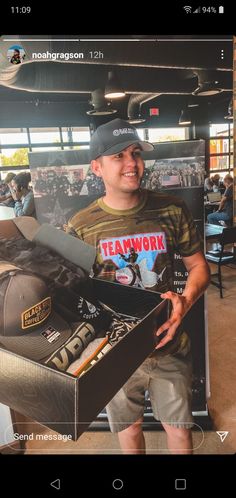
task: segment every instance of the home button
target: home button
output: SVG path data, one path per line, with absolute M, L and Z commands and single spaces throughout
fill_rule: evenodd
M 112 483 L 113 488 L 116 490 L 121 490 L 123 488 L 124 484 L 122 480 L 120 479 L 114 479 Z

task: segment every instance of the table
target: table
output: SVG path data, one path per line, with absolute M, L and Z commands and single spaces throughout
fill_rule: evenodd
M 208 240 L 216 238 L 220 235 L 221 235 L 223 231 L 226 228 L 223 226 L 212 224 L 206 223 L 205 226 L 205 238 Z
M 0 204 L 0 220 L 4 220 L 11 219 L 15 218 L 15 215 L 14 208 L 6 206 L 1 206 Z
M 207 201 L 204 202 L 204 207 L 212 207 L 210 206 L 215 207 L 219 207 L 220 203 L 220 201 L 211 202 Z

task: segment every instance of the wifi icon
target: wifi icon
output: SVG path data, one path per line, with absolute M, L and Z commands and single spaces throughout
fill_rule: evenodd
M 190 6 L 184 6 L 183 8 L 186 12 L 187 13 L 191 13 L 192 7 Z

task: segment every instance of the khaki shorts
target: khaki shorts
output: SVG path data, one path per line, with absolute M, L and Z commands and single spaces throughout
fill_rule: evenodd
M 193 426 L 193 419 L 191 410 L 192 392 L 192 378 L 191 357 L 189 352 L 183 352 L 173 355 L 169 354 L 161 357 L 148 357 L 118 392 L 106 407 L 110 428 L 112 432 L 118 432 L 127 428 L 143 416 L 145 403 L 145 392 L 148 390 L 152 407 L 154 417 L 162 422 L 176 427 L 189 428 Z

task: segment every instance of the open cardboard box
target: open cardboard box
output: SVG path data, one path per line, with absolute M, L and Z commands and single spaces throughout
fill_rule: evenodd
M 155 348 L 155 331 L 167 318 L 168 301 L 161 299 L 158 293 L 130 287 L 93 278 L 92 281 L 95 294 L 99 300 L 121 313 L 138 316 L 142 320 L 117 343 L 91 368 L 81 377 L 77 378 L 67 373 L 57 371 L 49 367 L 30 360 L 2 348 L 0 350 L 0 402 L 50 428 L 62 434 L 71 435 L 73 440 L 77 439 L 95 419 L 101 411 L 144 360 Z M 9 237 L 23 237 L 51 248 L 89 273 L 91 267 L 95 257 L 95 250 L 90 246 L 48 224 L 39 225 L 37 221 L 28 217 L 20 217 L 12 220 L 0 221 L 0 233 L 5 233 Z

